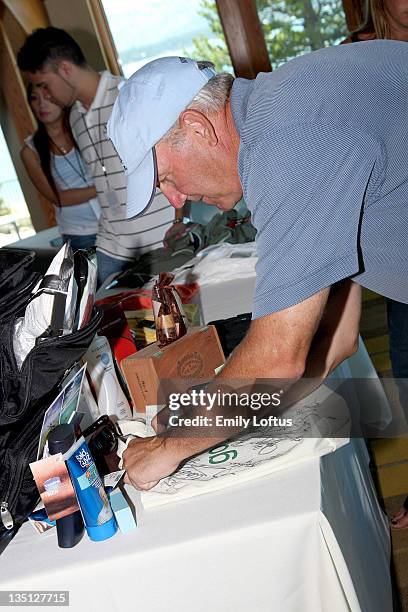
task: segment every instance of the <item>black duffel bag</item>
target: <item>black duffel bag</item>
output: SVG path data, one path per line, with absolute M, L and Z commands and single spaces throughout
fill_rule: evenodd
M 36 460 L 40 433 L 45 412 L 60 390 L 59 386 L 66 373 L 85 353 L 91 342 L 102 319 L 102 312 L 95 307 L 90 321 L 84 328 L 73 333 L 58 337 L 44 339 L 32 349 L 25 359 L 22 368 L 18 370 L 12 345 L 15 321 L 23 315 L 34 287 L 40 279 L 39 275 L 29 271 L 34 255 L 21 251 L 18 259 L 15 251 L 0 248 L 0 553 L 5 547 L 37 504 L 39 495 L 28 464 Z

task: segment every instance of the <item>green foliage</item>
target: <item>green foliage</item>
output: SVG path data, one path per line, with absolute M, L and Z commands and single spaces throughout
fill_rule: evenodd
M 257 0 L 258 13 L 262 26 L 271 63 L 274 68 L 286 61 L 298 55 L 324 47 L 338 44 L 348 34 L 341 0 Z M 211 0 L 202 0 L 200 13 L 207 21 L 214 37 L 210 39 L 202 35 L 194 38 L 194 57 L 198 59 L 208 59 L 214 62 L 217 70 L 231 70 L 231 64 L 215 1 Z
M 195 59 L 205 59 L 213 62 L 217 71 L 227 71 L 232 72 L 231 62 L 224 35 L 216 6 L 215 0 L 202 0 L 199 14 L 205 18 L 213 35 L 210 39 L 202 34 L 193 38 L 194 50 L 188 54 Z

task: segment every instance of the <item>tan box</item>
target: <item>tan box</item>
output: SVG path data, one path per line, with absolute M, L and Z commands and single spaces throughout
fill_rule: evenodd
M 160 348 L 154 343 L 126 358 L 121 361 L 121 368 L 137 411 L 141 412 L 145 411 L 147 405 L 155 405 L 165 403 L 168 392 L 176 391 L 181 392 L 197 382 L 203 380 L 211 380 L 215 375 L 215 370 L 224 363 L 225 359 L 215 326 L 209 325 L 198 328 L 189 328 L 186 335 L 164 348 Z

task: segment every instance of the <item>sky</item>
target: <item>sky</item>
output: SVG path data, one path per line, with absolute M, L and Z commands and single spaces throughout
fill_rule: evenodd
M 118 52 L 134 47 L 140 47 L 157 42 L 188 31 L 201 30 L 208 31 L 207 21 L 197 14 L 202 0 L 101 0 L 108 19 Z

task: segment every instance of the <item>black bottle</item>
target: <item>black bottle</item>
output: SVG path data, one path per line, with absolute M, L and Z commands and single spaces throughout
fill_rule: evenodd
M 72 514 L 58 519 L 56 521 L 58 545 L 62 548 L 72 548 L 81 540 L 84 533 L 84 525 L 81 513 L 79 510 Z M 49 434 L 47 439 L 50 454 L 64 453 L 75 443 L 75 434 L 73 426 L 69 424 L 62 424 L 54 428 Z

